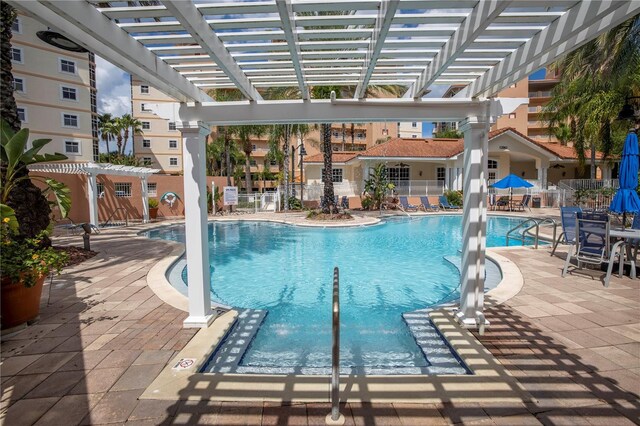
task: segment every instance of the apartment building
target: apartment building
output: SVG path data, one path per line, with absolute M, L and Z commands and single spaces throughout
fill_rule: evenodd
M 422 138 L 422 122 L 399 122 L 398 125 L 398 132 L 397 137 L 404 139 L 413 139 Z
M 57 34 L 48 30 L 46 26 L 26 15 L 19 14 L 12 28 L 13 32 L 11 54 L 14 83 L 14 95 L 23 128 L 29 128 L 32 139 L 49 138 L 53 141 L 43 148 L 42 153 L 63 153 L 73 162 L 97 161 L 99 153 L 95 69 L 94 55 L 89 52 L 78 52 L 56 47 L 56 42 L 61 40 Z
M 149 162 L 150 166 L 160 169 L 162 173 L 171 174 L 178 174 L 182 172 L 182 153 L 181 134 L 176 128 L 176 124 L 158 116 L 150 110 L 149 104 L 172 103 L 176 101 L 147 83 L 132 76 L 131 81 L 132 116 L 142 122 L 142 134 L 133 136 L 133 153 L 138 157 Z

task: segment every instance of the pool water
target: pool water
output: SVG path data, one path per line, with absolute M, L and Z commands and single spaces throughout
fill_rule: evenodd
M 209 236 L 212 300 L 235 307 L 267 310 L 268 314 L 240 364 L 244 366 L 275 368 L 325 368 L 330 366 L 332 277 L 334 265 L 340 268 L 341 326 L 341 365 L 350 368 L 396 368 L 425 366 L 428 362 L 402 319 L 403 313 L 456 299 L 460 276 L 458 270 L 443 256 L 458 256 L 462 246 L 462 217 L 441 215 L 420 218 L 387 221 L 380 225 L 356 228 L 307 228 L 263 222 L 215 222 L 209 224 Z M 487 247 L 505 246 L 505 233 L 523 219 L 490 216 L 487 226 Z M 148 237 L 184 242 L 184 226 L 174 226 L 150 231 Z M 181 276 L 186 281 L 186 267 Z

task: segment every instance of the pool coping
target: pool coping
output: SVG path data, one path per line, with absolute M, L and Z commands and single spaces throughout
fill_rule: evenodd
M 502 401 L 531 402 L 531 396 L 470 331 L 464 328 L 455 320 L 453 306 L 444 306 L 429 312 L 429 318 L 473 374 L 469 375 L 374 375 L 356 374 L 341 376 L 341 401 L 346 402 L 408 402 L 423 403 L 446 402 L 483 402 Z M 210 326 L 199 330 L 184 348 L 161 372 L 140 397 L 140 399 L 246 401 L 301 402 L 329 402 L 329 381 L 327 376 L 204 373 L 199 372 L 235 321 L 238 312 L 232 309 L 218 315 Z M 170 284 L 166 276 L 168 269 L 185 253 L 184 244 L 164 241 L 173 246 L 171 253 L 156 264 L 147 275 L 147 284 L 165 303 L 184 311 L 188 311 L 188 299 Z M 501 304 L 518 294 L 524 284 L 524 278 L 517 265 L 497 252 L 511 247 L 487 249 L 487 258 L 493 260 L 501 270 L 502 279 L 498 286 L 485 294 L 485 308 Z M 225 221 L 258 221 L 288 223 L 278 220 L 259 218 L 230 218 Z M 176 369 L 181 360 L 190 365 L 186 368 Z M 175 221 L 157 227 L 171 226 L 184 221 Z

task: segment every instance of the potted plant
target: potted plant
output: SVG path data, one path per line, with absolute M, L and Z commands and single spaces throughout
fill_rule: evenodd
M 0 178 L 1 182 L 0 197 L 0 268 L 1 272 L 0 287 L 2 328 L 9 328 L 34 319 L 39 314 L 39 304 L 43 281 L 49 271 L 59 271 L 66 259 L 66 253 L 61 253 L 50 247 L 50 242 L 47 231 L 30 234 L 21 230 L 19 221 L 13 208 L 12 191 L 23 191 L 22 187 L 25 181 L 39 181 L 43 187 L 42 191 L 45 195 L 50 194 L 54 195 L 62 217 L 66 217 L 71 205 L 70 192 L 66 186 L 52 179 L 29 175 L 27 166 L 38 163 L 63 160 L 68 158 L 61 154 L 38 154 L 51 139 L 40 139 L 32 141 L 32 148 L 26 149 L 29 138 L 29 129 L 22 129 L 15 133 L 3 119 L 0 123 L 0 159 L 1 169 Z M 47 216 L 46 223 L 50 220 Z
M 157 219 L 159 204 L 158 200 L 154 198 L 149 198 L 148 200 L 149 214 L 150 219 L 154 220 Z
M 10 220 L 8 217 L 3 219 L 0 225 L 0 238 L 1 242 L 0 259 L 2 267 L 0 310 L 2 314 L 2 329 L 11 328 L 36 319 L 39 313 L 40 300 L 44 281 L 49 272 L 54 271 L 58 273 L 68 260 L 68 255 L 51 247 L 43 247 L 44 232 L 36 238 L 22 238 L 9 226 Z

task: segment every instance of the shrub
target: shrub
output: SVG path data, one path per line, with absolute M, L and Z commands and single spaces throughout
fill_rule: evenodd
M 157 199 L 153 198 L 149 198 L 148 201 L 148 207 L 151 208 L 158 208 L 159 204 L 159 202 Z
M 452 190 L 447 190 L 449 191 L 445 191 L 444 195 L 446 196 L 447 200 L 450 204 L 458 206 L 462 206 L 463 204 L 463 196 L 462 191 Z

